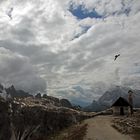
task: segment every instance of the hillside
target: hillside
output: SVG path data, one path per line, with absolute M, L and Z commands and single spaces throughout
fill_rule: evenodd
M 61 130 L 73 124 L 75 124 L 79 122 L 84 119 L 89 118 L 90 114 L 80 111 L 73 109 L 70 103 L 67 99 L 60 100 L 57 98 L 49 96 L 37 97 L 39 96 L 33 97 L 32 96 L 26 97 L 11 97 L 11 96 L 10 92 L 7 93 L 5 88 L 1 86 L 0 109 L 0 140 L 31 140 L 47 140 L 49 135 L 56 133 Z M 13 95 L 15 95 L 14 92 Z

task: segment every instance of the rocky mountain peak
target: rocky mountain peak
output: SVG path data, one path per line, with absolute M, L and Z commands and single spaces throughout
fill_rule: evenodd
M 109 108 L 119 97 L 122 97 L 126 99 L 127 101 L 128 99 L 128 91 L 130 90 L 129 86 L 128 88 L 126 87 L 118 86 L 114 86 L 111 88 L 102 95 L 97 101 L 93 101 L 92 104 L 86 107 L 85 110 L 96 111 L 98 110 L 99 111 Z M 134 92 L 134 107 L 140 107 L 140 101 L 139 103 L 140 97 L 140 90 L 134 90 L 130 89 Z

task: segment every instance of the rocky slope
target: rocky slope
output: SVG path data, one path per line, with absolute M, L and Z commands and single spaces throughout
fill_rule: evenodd
M 70 108 L 67 107 L 71 107 L 71 104 L 66 99 L 61 101 L 57 98 L 49 96 L 45 96 L 38 98 L 38 96 L 36 97 L 23 97 L 25 98 L 15 97 L 11 98 L 11 97 L 7 98 L 7 95 L 10 95 L 10 91 L 8 94 L 4 88 L 1 88 L 1 92 L 4 96 L 5 93 L 5 98 L 1 97 L 0 98 L 0 140 L 47 140 L 48 136 L 57 132 L 73 124 L 77 123 L 86 118 L 90 116 L 90 114 Z M 68 106 L 66 107 L 63 106 Z
M 47 140 L 47 136 L 61 130 L 66 127 L 67 127 L 84 119 L 88 116 L 82 112 L 67 108 L 63 107 L 58 107 L 51 103 L 50 103 L 45 99 L 37 99 L 30 97 L 28 98 L 20 99 L 16 99 L 8 101 L 3 100 L 5 99 L 0 99 L 0 140 L 38 140 L 36 139 L 43 140 L 43 139 Z

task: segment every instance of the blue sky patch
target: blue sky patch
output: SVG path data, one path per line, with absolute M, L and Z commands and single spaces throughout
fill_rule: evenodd
M 76 7 L 75 8 L 73 4 L 71 4 L 69 8 L 69 11 L 76 17 L 78 18 L 76 19 L 83 19 L 88 17 L 93 18 L 103 18 L 103 16 L 97 13 L 95 9 L 94 9 L 91 11 L 90 11 L 83 6 L 85 5 L 79 5 Z

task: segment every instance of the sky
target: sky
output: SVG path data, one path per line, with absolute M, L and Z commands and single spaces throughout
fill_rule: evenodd
M 61 98 L 67 98 L 76 102 L 90 102 L 94 99 L 98 99 L 107 89 L 115 85 L 127 86 L 133 88 L 140 89 L 140 10 L 140 0 L 23 0 L 1 0 L 0 3 L 0 82 L 7 86 L 13 84 L 18 89 L 22 89 L 31 93 L 35 94 L 39 92 L 48 94 L 49 95 Z M 114 62 L 114 56 L 120 53 L 120 57 Z

